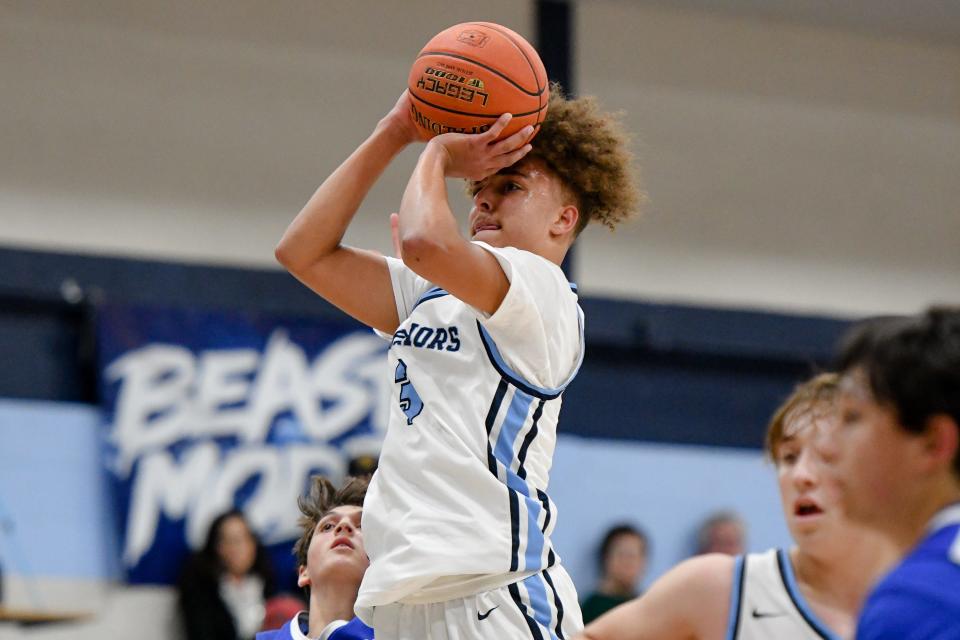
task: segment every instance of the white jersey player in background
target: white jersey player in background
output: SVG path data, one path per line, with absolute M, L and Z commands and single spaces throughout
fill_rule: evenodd
M 546 120 L 531 146 L 524 143 L 534 131 L 529 127 L 497 143 L 496 138 L 510 119 L 504 115 L 485 134 L 441 134 L 426 144 L 400 203 L 398 230 L 402 261 L 341 245 L 343 235 L 369 189 L 398 152 L 417 139 L 406 92 L 365 142 L 324 182 L 290 226 L 277 248 L 277 259 L 313 291 L 390 339 L 389 374 L 394 383 L 388 427 L 379 464 L 364 503 L 362 527 L 371 563 L 362 583 L 355 610 L 380 639 L 569 638 L 583 626 L 574 587 L 549 543 L 557 512 L 547 493 L 562 392 L 583 358 L 583 320 L 574 291 L 559 266 L 579 232 L 593 219 L 611 227 L 632 213 L 640 200 L 622 135 L 611 117 L 599 113 L 590 99 L 565 100 L 554 86 Z M 447 199 L 446 177 L 468 178 L 474 201 L 469 220 L 471 241 L 461 235 Z
M 895 559 L 895 550 L 876 533 L 851 523 L 842 513 L 836 487 L 823 483 L 820 461 L 812 448 L 816 430 L 837 419 L 835 406 L 839 379 L 833 374 L 822 374 L 798 387 L 773 416 L 767 432 L 766 448 L 776 467 L 782 504 L 787 524 L 796 545 L 788 550 L 778 549 L 735 557 L 713 554 L 688 559 L 660 578 L 644 596 L 618 607 L 590 624 L 578 640 L 804 640 L 853 638 L 858 612 L 871 585 Z

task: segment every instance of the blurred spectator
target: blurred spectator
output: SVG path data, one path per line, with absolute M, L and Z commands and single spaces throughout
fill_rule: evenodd
M 700 526 L 697 531 L 697 541 L 696 555 L 711 553 L 719 553 L 734 556 L 743 554 L 745 550 L 745 524 L 737 514 L 731 511 L 720 511 L 707 518 Z
M 212 523 L 203 549 L 190 557 L 183 571 L 178 585 L 180 610 L 188 640 L 247 640 L 253 638 L 264 622 L 266 600 L 275 594 L 276 586 L 274 572 L 265 550 L 249 526 L 242 512 L 238 510 L 232 510 L 217 517 Z
M 598 559 L 601 575 L 596 591 L 588 595 L 581 605 L 584 623 L 588 623 L 609 610 L 636 597 L 639 593 L 637 587 L 642 581 L 646 571 L 649 554 L 648 537 L 643 531 L 629 524 L 620 524 L 610 529 L 605 535 L 599 549 Z

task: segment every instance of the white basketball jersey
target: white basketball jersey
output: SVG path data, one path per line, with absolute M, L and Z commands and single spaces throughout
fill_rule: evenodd
M 355 610 L 366 623 L 372 623 L 372 607 L 391 603 L 422 604 L 459 598 L 510 584 L 558 563 L 549 539 L 556 522 L 556 509 L 546 493 L 555 445 L 561 393 L 576 373 L 583 356 L 582 315 L 575 293 L 558 266 L 535 254 L 512 248 L 495 248 L 476 242 L 496 257 L 510 282 L 508 293 L 493 316 L 476 310 L 416 275 L 398 260 L 388 258 L 400 323 L 388 349 L 389 373 L 394 383 L 387 431 L 376 471 L 365 499 L 362 527 L 370 564 L 361 586 Z
M 727 640 L 840 640 L 838 636 L 828 629 L 817 617 L 804 599 L 798 587 L 787 552 L 781 549 L 774 549 L 761 554 L 751 554 L 737 558 L 735 565 Z

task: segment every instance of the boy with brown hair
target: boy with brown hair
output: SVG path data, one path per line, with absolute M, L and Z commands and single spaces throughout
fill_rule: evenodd
M 364 545 L 360 522 L 368 481 L 364 478 L 350 478 L 338 489 L 325 477 L 313 476 L 309 493 L 298 500 L 302 533 L 293 550 L 298 563 L 298 585 L 304 589 L 309 601 L 309 610 L 297 614 L 279 630 L 257 634 L 257 640 L 372 640 L 374 631 L 354 617 L 353 610 L 361 580 L 369 564 Z
M 819 432 L 830 427 L 836 417 L 837 375 L 821 374 L 799 386 L 774 414 L 767 429 L 766 452 L 775 465 L 784 516 L 795 544 L 790 548 L 734 557 L 719 553 L 697 556 L 680 564 L 659 579 L 644 596 L 617 608 L 590 624 L 577 640 L 706 640 L 723 637 L 732 640 L 808 640 L 852 638 L 859 608 L 873 580 L 890 564 L 893 551 L 880 537 L 852 524 L 844 515 L 836 489 L 826 481 L 813 444 Z

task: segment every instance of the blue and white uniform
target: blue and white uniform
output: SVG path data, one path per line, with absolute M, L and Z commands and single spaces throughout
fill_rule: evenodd
M 430 629 L 457 627 L 458 637 L 565 638 L 583 626 L 575 591 L 549 539 L 557 520 L 556 508 L 547 493 L 563 389 L 576 374 L 583 356 L 583 316 L 574 290 L 558 266 L 532 253 L 513 248 L 495 248 L 475 242 L 498 260 L 511 285 L 503 301 L 492 316 L 473 308 L 421 278 L 398 260 L 388 259 L 400 325 L 390 340 L 389 373 L 394 381 L 388 428 L 378 466 L 365 500 L 362 524 L 366 549 L 371 559 L 356 604 L 357 615 L 375 628 L 380 639 L 447 637 L 415 630 L 417 616 L 431 615 Z M 525 629 L 525 634 L 496 635 L 490 627 L 508 621 Z M 462 628 L 453 622 L 458 616 L 470 624 Z
M 925 538 L 888 574 L 878 584 L 868 598 L 861 613 L 857 633 L 857 640 L 960 640 L 960 503 L 945 508 L 932 520 Z
M 374 631 L 357 618 L 348 621 L 338 620 L 332 622 L 314 639 L 308 637 L 308 612 L 300 612 L 278 630 L 262 632 L 256 635 L 256 640 L 374 640 Z
M 797 584 L 788 552 L 782 549 L 775 549 L 762 553 L 736 557 L 732 586 L 730 610 L 726 640 L 841 640 L 816 615 L 805 600 Z

